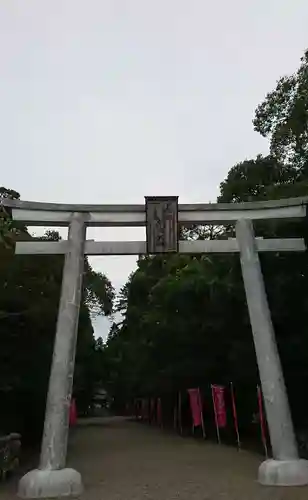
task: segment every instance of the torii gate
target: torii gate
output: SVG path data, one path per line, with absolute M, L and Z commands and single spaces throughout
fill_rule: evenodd
M 78 322 L 84 261 L 84 255 L 108 255 L 149 254 L 178 252 L 191 254 L 202 253 L 239 253 L 250 319 L 274 458 L 264 462 L 259 466 L 258 477 L 260 484 L 287 486 L 308 484 L 308 461 L 299 459 L 298 451 L 283 376 L 261 270 L 258 253 L 266 251 L 279 252 L 298 252 L 307 250 L 302 238 L 274 239 L 259 239 L 254 237 L 253 220 L 304 218 L 307 213 L 308 197 L 270 201 L 233 204 L 208 204 L 178 205 L 178 197 L 146 197 L 144 205 L 75 205 L 3 200 L 3 205 L 12 209 L 13 219 L 34 226 L 69 226 L 68 240 L 56 242 L 35 241 L 16 242 L 16 254 L 65 254 L 62 288 L 49 386 L 39 468 L 29 472 L 20 480 L 18 494 L 21 498 L 53 498 L 63 496 L 78 496 L 82 491 L 82 477 L 77 471 L 65 467 L 68 435 L 68 419 L 73 379 Z M 86 241 L 86 226 L 146 226 L 147 241 L 106 242 Z M 200 225 L 211 224 L 225 225 L 236 224 L 236 238 L 226 240 L 178 241 L 178 225 Z

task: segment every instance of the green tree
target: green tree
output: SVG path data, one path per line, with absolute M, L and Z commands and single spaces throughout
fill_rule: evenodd
M 14 245 L 16 240 L 31 240 L 32 238 L 25 227 L 18 226 L 12 221 L 10 211 L 4 209 L 1 213 L 3 221 L 2 225 L 5 242 L 0 243 L 0 312 L 1 322 L 0 345 L 0 429 L 9 431 L 20 430 L 26 440 L 37 440 L 41 434 L 54 339 L 61 286 L 64 258 L 60 255 L 42 256 L 14 255 Z M 114 291 L 110 282 L 103 274 L 94 272 L 86 257 L 85 262 L 85 275 L 80 314 L 76 359 L 76 369 L 74 381 L 74 392 L 78 399 L 77 403 L 82 409 L 89 401 L 95 388 L 96 379 L 101 376 L 97 366 L 97 355 L 91 320 L 92 314 L 111 314 Z M 0 194 L 3 201 L 7 196 L 18 200 L 19 194 L 14 191 L 1 188 Z M 60 235 L 55 231 L 49 231 L 40 240 L 59 241 Z
M 168 399 L 173 398 L 177 390 L 196 385 L 206 390 L 210 382 L 228 383 L 231 379 L 244 395 L 239 402 L 239 411 L 242 425 L 249 424 L 255 403 L 255 387 L 258 380 L 258 372 L 238 256 L 201 256 L 174 255 L 170 256 L 147 256 L 139 259 L 137 268 L 121 291 L 117 304 L 123 315 L 123 323 L 113 327 L 105 349 L 109 364 L 110 389 L 121 404 L 133 397 L 168 394 Z M 307 337 L 305 333 L 305 317 L 307 313 L 307 258 L 305 254 L 260 255 L 274 324 L 296 424 L 303 425 L 303 416 L 308 409 L 299 396 L 298 388 L 308 383 L 308 371 L 306 367 Z M 218 201 L 230 203 L 298 196 L 306 193 L 306 179 L 298 174 L 298 167 L 283 163 L 273 156 L 263 157 L 259 155 L 256 159 L 246 160 L 231 168 L 225 180 L 221 183 Z M 257 235 L 272 237 L 287 236 L 303 236 L 303 223 L 291 222 L 262 222 L 255 224 Z M 233 233 L 233 228 L 209 227 L 205 226 L 181 231 L 182 237 L 193 239 L 223 238 Z
M 299 179 L 298 170 L 294 165 L 281 163 L 273 156 L 265 156 L 259 155 L 254 159 L 246 160 L 237 164 L 230 169 L 226 178 L 220 185 L 220 195 L 217 202 L 240 202 L 259 201 L 271 199 L 278 199 L 306 195 L 308 186 L 308 180 Z
M 273 156 L 283 163 L 291 163 L 300 170 L 307 170 L 308 150 L 308 50 L 301 59 L 301 63 L 299 68 L 294 74 L 280 78 L 277 83 L 276 88 L 268 94 L 263 102 L 257 107 L 253 123 L 256 131 L 269 138 L 271 152 Z

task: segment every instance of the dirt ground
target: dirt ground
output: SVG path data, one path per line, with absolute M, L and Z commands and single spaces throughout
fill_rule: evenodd
M 127 421 L 119 418 L 113 419 L 96 419 L 81 423 L 71 434 L 70 439 L 68 464 L 82 473 L 85 489 L 82 500 L 230 500 L 303 500 L 308 498 L 308 488 L 262 488 L 256 481 L 257 469 L 262 458 L 247 452 L 196 440 L 179 437 L 148 426 Z M 16 496 L 16 479 L 0 487 L 0 500 L 13 500 Z

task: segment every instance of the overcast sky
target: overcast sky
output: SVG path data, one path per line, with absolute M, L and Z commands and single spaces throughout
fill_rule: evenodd
M 255 107 L 274 86 L 280 76 L 294 71 L 304 50 L 308 45 L 308 3 L 303 0 L 225 0 L 212 2 L 200 0 L 0 0 L 0 83 L 1 185 L 20 191 L 22 199 L 41 201 L 77 203 L 143 203 L 145 195 L 178 195 L 180 203 L 216 201 L 219 185 L 232 165 L 248 157 L 267 151 L 267 142 L 254 132 L 251 123 Z M 134 267 L 136 259 L 132 257 L 102 257 L 91 259 L 95 268 L 107 274 L 117 288 L 123 284 Z M 145 239 L 142 229 L 93 229 L 88 231 L 90 237 L 98 239 Z M 106 335 L 106 322 L 99 322 L 96 333 Z

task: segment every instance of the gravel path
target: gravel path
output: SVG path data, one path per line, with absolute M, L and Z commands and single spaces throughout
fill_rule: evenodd
M 84 480 L 85 490 L 81 500 L 222 500 L 303 500 L 308 498 L 308 488 L 267 488 L 259 486 L 256 480 L 257 469 L 262 458 L 244 451 L 239 453 L 234 449 L 210 443 L 181 438 L 154 428 L 120 419 L 95 420 L 80 425 L 71 433 L 69 449 L 69 464 L 81 472 Z M 13 493 L 13 483 L 4 487 L 0 486 L 0 500 L 12 500 L 16 497 Z

